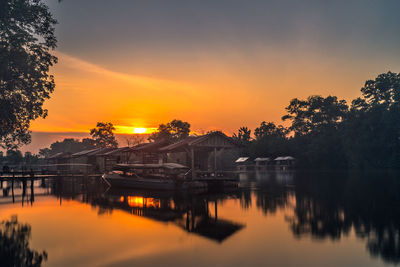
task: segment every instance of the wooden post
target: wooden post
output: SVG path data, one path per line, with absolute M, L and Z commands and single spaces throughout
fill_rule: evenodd
M 14 172 L 13 174 L 12 177 L 13 175 L 12 180 L 12 195 L 13 203 L 15 203 L 14 188 Z
M 186 230 L 189 231 L 189 210 L 187 210 L 186 215 Z
M 192 180 L 196 179 L 195 178 L 195 172 L 194 167 L 195 169 L 194 153 L 194 149 L 192 148 L 191 148 L 191 162 L 192 176 Z
M 215 223 L 217 220 L 218 215 L 217 210 L 217 200 L 215 200 Z
M 217 177 L 217 149 L 218 148 L 214 147 L 214 176 Z
M 31 183 L 31 205 L 33 205 L 34 199 L 34 179 L 32 176 Z

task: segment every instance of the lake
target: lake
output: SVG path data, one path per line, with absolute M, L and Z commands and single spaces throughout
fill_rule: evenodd
M 138 190 L 119 190 L 107 188 L 98 178 L 59 178 L 55 180 L 35 181 L 32 188 L 29 181 L 25 189 L 16 182 L 14 192 L 2 188 L 0 200 L 0 229 L 3 238 L 0 247 L 2 253 L 11 247 L 25 251 L 17 255 L 23 262 L 24 257 L 43 258 L 42 266 L 295 266 L 392 266 L 400 263 L 400 176 L 393 172 L 270 172 L 266 173 L 240 173 L 240 188 L 204 193 L 147 192 Z M 3 188 L 8 187 L 4 181 Z

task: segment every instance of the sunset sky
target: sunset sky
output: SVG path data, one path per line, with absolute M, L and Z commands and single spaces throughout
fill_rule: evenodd
M 32 150 L 48 145 L 43 137 L 39 140 L 36 136 L 81 136 L 99 121 L 108 121 L 115 124 L 119 133 L 131 132 L 135 128 L 156 128 L 159 124 L 177 118 L 190 122 L 193 130 L 199 133 L 214 129 L 220 129 L 230 135 L 240 126 L 257 127 L 261 121 L 273 121 L 279 123 L 289 101 L 295 97 L 304 98 L 312 94 L 333 95 L 349 100 L 359 95 L 359 91 L 365 80 L 375 78 L 377 74 L 389 71 L 400 72 L 400 1 L 235 1 L 220 1 L 161 0 L 157 1 L 107 0 L 65 0 L 60 3 L 55 0 L 47 0 L 55 17 L 59 22 L 56 29 L 58 40 L 57 55 L 60 61 L 53 70 L 56 80 L 56 90 L 45 106 L 49 111 L 49 117 L 34 122 L 31 128 L 34 132 Z

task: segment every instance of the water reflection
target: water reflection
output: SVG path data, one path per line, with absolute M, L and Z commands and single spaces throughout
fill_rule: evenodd
M 379 256 L 387 262 L 400 263 L 400 182 L 396 173 L 374 173 L 366 175 L 344 173 L 340 174 L 325 173 L 317 175 L 304 174 L 297 178 L 296 185 L 296 198 L 295 215 L 288 220 L 295 235 L 299 237 L 303 235 L 311 235 L 318 238 L 340 239 L 344 235 L 348 235 L 353 228 L 356 235 L 366 241 L 366 247 L 372 256 Z
M 11 219 L 0 222 L 0 257 L 2 266 L 41 266 L 42 262 L 47 261 L 47 252 L 45 251 L 39 252 L 30 248 L 29 242 L 31 235 L 31 228 L 29 224 L 25 224 L 18 222 L 17 216 L 13 216 Z
M 189 233 L 197 234 L 220 243 L 244 227 L 244 225 L 218 217 L 218 203 L 230 197 L 236 197 L 229 194 L 211 195 L 184 194 L 177 192 L 150 192 L 135 190 L 124 191 L 118 190 L 109 190 L 103 195 L 94 197 L 90 200 L 92 205 L 97 206 L 101 209 L 105 209 L 111 212 L 115 209 L 123 210 L 131 214 L 148 218 L 156 221 L 173 223 Z
M 202 237 L 217 244 L 222 245 L 236 235 L 241 235 L 251 224 L 253 219 L 250 215 L 240 220 L 224 215 L 224 205 L 229 201 L 236 201 L 235 212 L 258 210 L 266 217 L 272 217 L 284 213 L 284 221 L 294 239 L 302 240 L 310 237 L 326 242 L 339 241 L 354 234 L 364 245 L 369 255 L 382 259 L 385 263 L 400 264 L 400 181 L 395 173 L 385 172 L 363 174 L 359 173 L 319 172 L 312 173 L 308 172 L 241 173 L 241 187 L 227 192 L 202 193 L 154 192 L 135 190 L 124 191 L 106 188 L 96 177 L 68 177 L 31 183 L 15 183 L 12 190 L 4 183 L 0 204 L 14 203 L 12 202 L 32 205 L 43 196 L 54 195 L 62 206 L 65 200 L 88 204 L 94 208 L 99 216 L 111 216 L 116 211 L 121 211 L 128 215 L 146 218 L 158 223 L 172 225 L 191 235 Z M 269 239 L 262 239 L 267 243 Z

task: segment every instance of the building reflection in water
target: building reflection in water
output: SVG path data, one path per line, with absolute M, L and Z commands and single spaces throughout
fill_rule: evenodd
M 218 202 L 233 196 L 228 194 L 199 196 L 198 195 L 162 192 L 126 191 L 110 190 L 105 194 L 91 199 L 91 204 L 111 211 L 115 209 L 123 210 L 134 215 L 146 217 L 156 221 L 173 223 L 189 233 L 197 234 L 218 242 L 222 242 L 230 236 L 244 227 L 245 225 L 218 217 Z M 209 209 L 212 205 L 212 210 Z
M 55 195 L 59 200 L 61 206 L 64 199 L 79 201 L 98 208 L 98 215 L 109 214 L 116 209 L 128 212 L 134 216 L 142 216 L 156 221 L 171 223 L 190 233 L 202 236 L 217 242 L 222 242 L 245 227 L 245 223 L 228 220 L 219 216 L 218 208 L 228 199 L 238 199 L 241 209 L 249 209 L 254 206 L 268 216 L 284 209 L 289 211 L 285 219 L 293 235 L 297 238 L 311 237 L 322 240 L 338 240 L 352 233 L 365 242 L 366 248 L 370 255 L 382 258 L 385 262 L 400 263 L 400 182 L 396 173 L 382 172 L 369 174 L 329 172 L 275 172 L 261 173 L 241 173 L 241 187 L 230 192 L 221 192 L 194 194 L 159 192 L 105 190 L 105 186 L 96 178 L 61 178 L 56 180 L 36 181 L 34 185 L 19 183 L 15 183 L 13 191 L 3 181 L 1 204 L 12 202 L 33 205 L 36 199 L 49 194 Z

